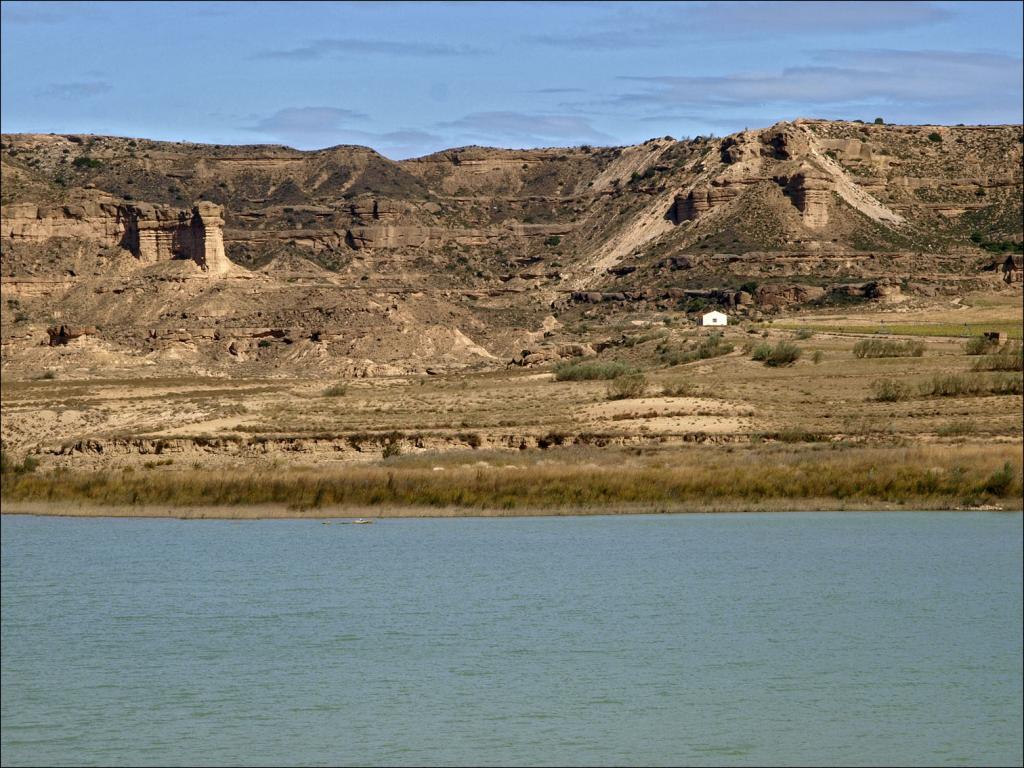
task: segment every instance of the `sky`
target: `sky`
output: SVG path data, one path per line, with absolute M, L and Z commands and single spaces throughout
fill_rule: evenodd
M 5 132 L 88 133 L 225 144 L 275 143 L 308 150 L 341 144 L 365 144 L 396 160 L 467 144 L 514 147 L 635 144 L 656 136 L 720 135 L 802 117 L 954 124 L 1021 123 L 1022 118 L 1022 2 L 495 2 L 112 2 L 5 2 L 1 4 L 0 128 Z

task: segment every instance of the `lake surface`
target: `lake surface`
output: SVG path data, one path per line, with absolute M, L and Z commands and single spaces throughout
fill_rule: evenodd
M 3 517 L 2 524 L 2 764 L 27 764 L 710 764 L 1019 764 L 1022 760 L 1022 515 L 1002 513 L 848 513 L 387 520 L 368 526 L 324 525 L 319 521 L 204 521 Z

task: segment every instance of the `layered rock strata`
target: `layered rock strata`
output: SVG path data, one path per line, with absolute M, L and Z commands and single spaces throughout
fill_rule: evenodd
M 141 262 L 147 264 L 176 259 L 190 259 L 212 275 L 221 275 L 230 270 L 230 262 L 225 253 L 223 239 L 223 208 L 213 203 L 201 201 L 190 209 L 176 209 L 144 203 L 135 204 L 103 196 L 63 205 L 40 205 L 25 203 L 4 206 L 0 212 L 0 232 L 13 243 L 43 244 L 53 238 L 97 242 L 107 246 L 119 246 L 129 251 Z

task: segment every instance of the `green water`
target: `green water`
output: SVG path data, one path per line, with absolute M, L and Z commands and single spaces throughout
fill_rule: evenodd
M 317 521 L 234 522 L 3 517 L 2 527 L 2 764 L 638 764 L 747 765 L 770 764 L 1020 764 L 1022 760 L 1022 516 L 1018 514 L 928 513 L 786 514 L 382 521 L 370 526 L 324 525 Z

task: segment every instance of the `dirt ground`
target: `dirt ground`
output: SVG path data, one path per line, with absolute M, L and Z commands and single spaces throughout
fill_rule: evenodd
M 700 443 L 711 447 L 788 442 L 888 444 L 927 443 L 971 444 L 1020 443 L 1024 410 L 1021 395 L 913 396 L 892 403 L 875 400 L 873 386 L 880 381 L 899 381 L 914 390 L 937 376 L 1020 377 L 1020 373 L 975 373 L 976 356 L 966 355 L 962 337 L 929 335 L 935 327 L 963 321 L 1021 326 L 1022 312 L 1018 296 L 971 297 L 954 305 L 909 313 L 804 315 L 726 329 L 723 340 L 734 347 L 729 354 L 670 367 L 657 352 L 676 342 L 694 344 L 710 332 L 704 329 L 666 329 L 665 333 L 598 356 L 624 361 L 643 371 L 645 386 L 641 397 L 612 400 L 607 381 L 557 381 L 549 368 L 498 367 L 486 372 L 380 377 L 340 381 L 303 378 L 247 379 L 184 377 L 13 380 L 5 376 L 2 389 L 2 438 L 9 456 L 32 456 L 42 465 L 87 469 L 134 466 L 163 471 L 179 467 L 370 463 L 399 456 L 441 457 L 450 453 L 461 461 L 478 460 L 482 452 L 558 451 L 567 447 L 668 449 Z M 920 326 L 924 335 L 885 337 L 921 339 L 926 349 L 921 357 L 857 358 L 852 347 L 864 334 L 842 330 L 896 318 L 901 325 Z M 752 359 L 753 346 L 786 341 L 796 344 L 803 352 L 795 364 L 774 368 Z

